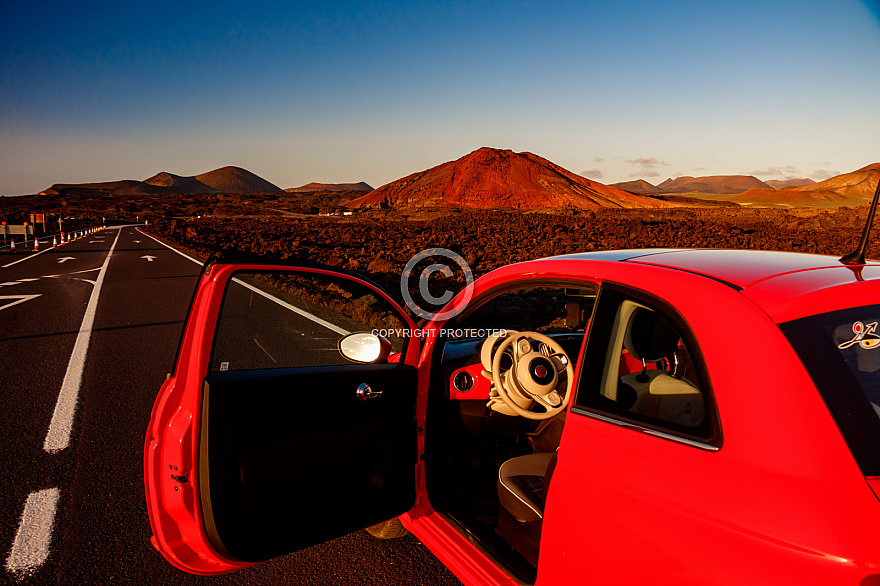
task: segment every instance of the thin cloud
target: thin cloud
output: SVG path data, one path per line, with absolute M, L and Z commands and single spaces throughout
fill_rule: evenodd
M 658 171 L 651 169 L 646 169 L 642 171 L 630 174 L 629 177 L 635 178 L 638 177 L 657 177 L 661 175 Z
M 694 170 L 692 171 L 704 171 L 707 169 L 704 167 L 697 167 L 692 169 Z
M 583 171 L 579 175 L 592 179 L 600 179 L 604 178 L 603 171 L 596 169 L 589 170 Z
M 598 156 L 594 158 L 593 161 L 598 163 L 602 163 L 606 160 L 603 158 Z
M 627 159 L 624 162 L 634 165 L 641 166 L 643 170 L 654 170 L 658 166 L 669 166 L 666 162 L 653 157 L 647 158 L 641 157 L 643 158 Z M 657 176 L 655 175 L 647 175 L 650 176 Z
M 790 165 L 785 167 L 769 167 L 763 170 L 755 170 L 750 172 L 749 174 L 755 176 L 776 176 L 789 175 L 789 178 L 794 175 L 798 175 L 802 172 L 796 167 Z
M 818 169 L 813 172 L 811 176 L 814 180 L 820 181 L 842 174 L 838 171 L 834 171 L 823 169 Z

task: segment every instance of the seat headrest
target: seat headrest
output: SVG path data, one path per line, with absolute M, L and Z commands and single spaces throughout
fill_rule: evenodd
M 624 346 L 637 360 L 656 361 L 671 355 L 677 351 L 680 337 L 674 325 L 663 315 L 651 310 L 643 308 L 637 308 L 633 313 L 628 324 L 624 340 Z

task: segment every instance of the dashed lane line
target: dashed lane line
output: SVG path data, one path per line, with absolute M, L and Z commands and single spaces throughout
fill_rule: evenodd
M 101 288 L 111 257 L 119 238 L 119 231 L 109 250 L 95 282 L 65 375 L 43 448 L 47 453 L 56 453 L 66 448 L 69 443 L 75 410 L 87 352 Z
M 120 232 L 115 237 L 96 279 L 65 375 L 44 445 L 44 450 L 50 453 L 58 452 L 68 446 L 86 356 L 100 292 L 110 259 L 117 243 Z M 33 492 L 28 495 L 13 545 L 5 564 L 6 571 L 27 576 L 43 564 L 49 556 L 53 529 L 60 492 L 60 488 L 50 488 Z M 19 261 L 32 258 L 35 254 Z
M 47 558 L 49 553 L 55 515 L 60 492 L 58 488 L 51 488 L 33 492 L 28 496 L 12 549 L 5 563 L 6 569 L 11 572 L 24 572 L 31 571 L 43 564 Z

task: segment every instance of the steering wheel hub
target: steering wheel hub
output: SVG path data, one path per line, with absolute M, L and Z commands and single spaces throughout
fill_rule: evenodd
M 528 371 L 533 381 L 541 385 L 547 385 L 553 383 L 555 378 L 555 370 L 549 360 L 543 357 L 539 357 L 530 361 L 528 368 Z

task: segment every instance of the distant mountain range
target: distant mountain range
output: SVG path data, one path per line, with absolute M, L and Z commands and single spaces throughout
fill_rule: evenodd
M 698 177 L 683 176 L 673 179 L 668 179 L 656 186 L 664 193 L 683 193 L 694 192 L 724 194 L 731 194 L 740 193 L 751 188 L 768 188 L 767 184 L 753 176 L 737 175 L 721 175 Z
M 127 180 L 109 182 L 70 184 L 55 184 L 41 193 L 51 195 L 62 195 L 69 194 L 86 195 L 90 194 L 101 195 L 130 196 L 154 194 L 252 193 L 266 193 L 283 192 L 280 188 L 251 172 L 239 167 L 228 166 L 195 176 L 181 176 L 166 172 L 161 172 L 143 181 Z
M 817 183 L 776 189 L 751 189 L 729 199 L 733 202 L 750 205 L 791 205 L 825 207 L 856 206 L 870 200 L 880 180 L 880 163 L 874 163 L 852 172 L 839 175 Z
M 670 178 L 655 186 L 644 180 L 630 181 L 612 184 L 633 193 L 661 197 L 666 194 L 670 199 L 674 199 L 670 194 L 684 194 L 704 200 L 715 200 L 745 205 L 784 207 L 824 207 L 855 206 L 870 201 L 880 177 L 880 163 L 875 163 L 850 173 L 845 173 L 817 183 L 809 178 L 761 181 L 754 176 L 732 175 Z
M 371 186 L 364 182 L 352 183 L 320 183 L 312 182 L 300 187 L 284 189 L 284 191 L 291 193 L 308 193 L 322 191 L 329 191 L 333 192 L 342 191 L 357 191 L 368 192 L 374 190 Z
M 802 186 L 815 184 L 816 182 L 808 178 L 794 178 L 796 179 L 780 180 L 772 180 L 764 181 L 767 185 L 775 189 Z
M 528 152 L 516 153 L 512 151 L 484 147 L 455 160 L 408 176 L 380 187 L 350 202 L 348 206 L 378 205 L 401 209 L 449 206 L 477 208 L 493 208 L 538 209 L 571 206 L 583 209 L 606 207 L 631 208 L 660 207 L 677 207 L 679 204 L 633 194 L 624 190 L 596 182 L 571 172 L 543 158 Z
M 405 177 L 374 189 L 366 183 L 312 183 L 284 190 L 246 169 L 230 166 L 193 176 L 181 176 L 164 171 L 142 181 L 126 180 L 99 183 L 55 184 L 42 193 L 47 195 L 130 196 L 161 194 L 205 194 L 288 193 L 324 205 L 327 198 L 321 192 L 341 193 L 333 201 L 349 207 L 374 206 L 408 209 L 450 206 L 456 207 L 534 209 L 570 207 L 585 209 L 607 207 L 629 208 L 670 207 L 699 204 L 699 200 L 716 200 L 746 205 L 835 207 L 845 205 L 858 205 L 870 199 L 880 177 L 880 162 L 817 183 L 807 178 L 763 182 L 751 175 L 729 175 L 669 178 L 656 186 L 642 179 L 605 185 L 571 172 L 535 154 L 483 147 L 460 158 Z
M 771 180 L 764 182 L 753 176 L 741 175 L 719 175 L 698 177 L 684 176 L 669 178 L 656 186 L 642 179 L 611 184 L 631 192 L 641 194 L 676 194 L 694 193 L 727 195 L 738 194 L 753 188 L 766 189 L 774 189 L 815 184 L 813 180 L 806 178 L 783 180 Z

